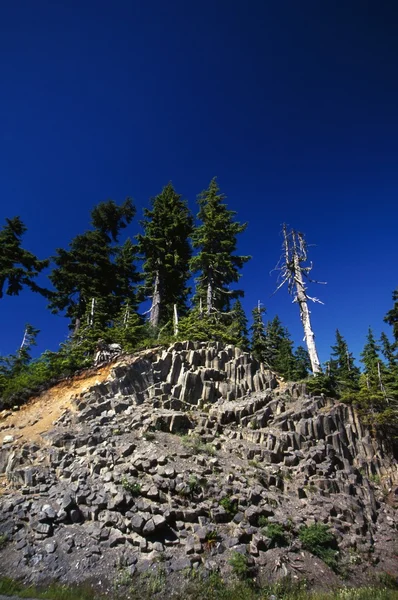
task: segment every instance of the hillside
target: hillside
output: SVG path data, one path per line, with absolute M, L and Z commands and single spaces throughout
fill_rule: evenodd
M 18 411 L 3 411 L 0 424 L 2 491 L 0 499 L 0 572 L 37 583 L 53 580 L 70 583 L 90 580 L 104 591 L 144 576 L 161 579 L 159 594 L 182 589 L 193 570 L 239 575 L 239 571 L 266 584 L 290 576 L 294 581 L 305 580 L 314 588 L 376 583 L 382 575 L 398 573 L 397 545 L 398 465 L 382 441 L 374 439 L 362 425 L 354 408 L 322 396 L 309 397 L 304 385 L 284 384 L 248 354 L 224 344 L 181 342 L 165 350 L 157 349 L 126 357 L 55 386 Z

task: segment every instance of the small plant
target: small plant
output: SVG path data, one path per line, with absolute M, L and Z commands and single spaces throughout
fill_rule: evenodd
M 6 544 L 8 540 L 8 535 L 6 534 L 0 534 L 0 549 L 2 549 Z
M 220 506 L 223 507 L 226 512 L 234 516 L 238 511 L 238 506 L 236 501 L 231 499 L 228 495 L 220 501 Z
M 155 439 L 156 437 L 154 433 L 150 431 L 147 431 L 143 433 L 142 437 L 147 441 L 151 441 Z
M 133 482 L 129 481 L 127 477 L 123 476 L 121 480 L 121 484 L 124 490 L 128 492 L 133 496 L 139 496 L 141 493 L 141 485 L 137 482 Z
M 238 552 L 234 552 L 230 558 L 229 563 L 232 568 L 235 575 L 240 579 L 247 579 L 249 575 L 249 569 L 248 560 L 246 556 Z
M 269 523 L 262 531 L 263 534 L 271 540 L 271 547 L 281 547 L 287 545 L 288 541 L 283 525 L 276 523 Z
M 261 466 L 259 462 L 257 460 L 253 459 L 251 460 L 250 461 L 249 459 L 248 464 L 251 466 L 255 468 L 259 468 Z
M 380 584 L 387 588 L 387 589 L 398 590 L 398 577 L 391 574 L 387 572 L 383 572 L 379 574 L 379 578 Z
M 188 481 L 188 485 L 190 494 L 191 495 L 199 494 L 202 490 L 199 479 L 195 476 L 196 475 L 191 474 Z
M 206 549 L 210 550 L 214 547 L 217 541 L 218 537 L 217 531 L 215 530 L 211 530 L 206 533 L 204 545 L 205 544 Z
M 328 566 L 334 570 L 337 570 L 337 556 L 338 552 L 336 550 L 337 544 L 334 536 L 327 525 L 318 523 L 308 526 L 304 526 L 300 529 L 299 536 L 300 539 L 304 548 L 325 562 Z
M 260 515 L 258 519 L 258 526 L 262 528 L 267 526 L 269 522 L 268 517 L 264 516 L 265 515 Z
M 370 474 L 369 480 L 376 485 L 380 485 L 381 481 L 381 479 L 379 475 L 373 474 L 371 476 Z

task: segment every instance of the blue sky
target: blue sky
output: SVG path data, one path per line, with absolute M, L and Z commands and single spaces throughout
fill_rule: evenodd
M 2 4 L 0 24 L 0 176 L 1 220 L 19 214 L 29 228 L 23 244 L 44 259 L 88 227 L 90 208 L 108 197 L 121 202 L 127 195 L 134 198 L 140 216 L 150 197 L 157 194 L 170 179 L 196 213 L 195 198 L 214 175 L 239 219 L 250 223 L 238 246 L 241 253 L 254 256 L 243 270 L 244 305 L 248 313 L 260 298 L 271 317 L 278 313 L 298 344 L 303 340 L 298 310 L 284 289 L 271 297 L 277 281 L 269 274 L 279 258 L 283 221 L 306 233 L 314 266 L 313 276 L 328 283 L 311 291 L 325 302 L 311 309 L 321 360 L 326 360 L 338 326 L 356 355 L 360 353 L 369 324 L 379 333 L 384 329 L 383 316 L 392 306 L 391 293 L 397 286 L 398 149 L 397 8 L 392 2 L 359 0 L 332 3 L 309 0 L 259 1 L 192 0 L 91 2 L 86 0 L 64 2 L 19 0 Z M 0 355 L 17 349 L 27 321 L 41 329 L 38 350 L 55 349 L 66 335 L 66 319 L 49 314 L 45 300 L 29 292 L 0 301 Z M 130 228 L 130 235 L 137 233 L 137 218 Z

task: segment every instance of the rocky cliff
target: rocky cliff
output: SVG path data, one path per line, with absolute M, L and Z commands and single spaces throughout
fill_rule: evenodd
M 397 465 L 382 440 L 376 441 L 362 425 L 354 408 L 323 397 L 308 397 L 304 386 L 283 384 L 252 357 L 229 345 L 185 342 L 119 359 L 107 372 L 108 376 L 74 397 L 50 428 L 32 441 L 18 430 L 17 413 L 4 412 L 0 424 L 0 470 L 3 484 L 0 500 L 0 573 L 38 582 L 53 579 L 71 582 L 91 579 L 104 588 L 122 577 L 160 569 L 172 584 L 180 586 L 191 569 L 231 571 L 230 559 L 240 553 L 252 575 L 267 581 L 287 575 L 321 585 L 338 584 L 342 579 L 363 584 L 383 572 L 397 573 Z M 327 524 L 334 536 L 326 562 L 312 555 L 302 533 L 316 523 Z

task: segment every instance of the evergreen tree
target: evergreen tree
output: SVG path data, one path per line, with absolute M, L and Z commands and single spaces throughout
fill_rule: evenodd
M 295 381 L 307 378 L 312 371 L 310 358 L 307 350 L 302 346 L 298 346 L 294 353 L 294 363 L 293 378 Z
M 264 362 L 269 368 L 269 365 L 266 361 L 266 352 L 267 348 L 266 343 L 266 334 L 263 316 L 267 310 L 259 302 L 257 307 L 254 308 L 252 312 L 253 322 L 251 328 L 251 351 L 254 357 L 260 362 Z
M 48 291 L 38 285 L 35 280 L 39 273 L 49 264 L 49 260 L 40 260 L 33 254 L 22 247 L 22 238 L 27 229 L 20 217 L 15 217 L 11 219 L 6 219 L 6 224 L 0 232 L 0 298 L 3 298 L 4 293 L 11 296 L 18 295 L 23 288 L 26 287 L 45 296 L 48 296 Z
M 384 321 L 393 327 L 393 333 L 395 340 L 395 345 L 398 346 L 398 287 L 393 293 L 393 297 L 394 305 L 392 309 L 385 315 Z
M 69 326 L 77 332 L 92 300 L 97 303 L 96 320 L 104 329 L 118 312 L 122 304 L 127 298 L 135 302 L 134 286 L 137 280 L 137 276 L 134 264 L 134 247 L 128 239 L 122 247 L 116 245 L 120 230 L 125 228 L 134 215 L 135 210 L 131 200 L 127 199 L 120 207 L 112 201 L 102 202 L 91 213 L 93 229 L 77 236 L 70 242 L 68 250 L 58 249 L 54 260 L 56 267 L 50 275 L 50 279 L 56 290 L 51 299 L 49 306 L 53 313 L 64 312 L 71 322 Z
M 386 334 L 382 331 L 380 339 L 382 353 L 386 360 L 390 368 L 393 368 L 397 363 L 397 355 L 395 349 L 395 345 L 390 342 Z
M 334 379 L 338 393 L 350 392 L 358 389 L 360 372 L 359 368 L 355 366 L 353 354 L 349 352 L 347 343 L 337 328 L 336 333 L 336 341 L 335 345 L 331 347 L 332 351 L 331 355 L 329 376 L 330 376 Z
M 199 308 L 195 308 L 179 321 L 179 328 L 178 339 L 182 340 L 203 341 L 219 341 L 230 344 L 238 345 L 239 338 L 237 336 L 239 332 L 235 331 L 231 331 L 230 325 L 226 323 L 222 315 L 215 313 L 209 315 L 201 313 Z
M 231 324 L 229 328 L 231 333 L 231 339 L 237 340 L 233 343 L 244 351 L 248 351 L 249 347 L 248 330 L 248 321 L 244 310 L 241 303 L 238 298 L 235 302 L 230 315 L 231 320 Z
M 239 281 L 240 275 L 239 271 L 250 258 L 249 256 L 236 255 L 237 236 L 245 230 L 247 225 L 234 221 L 235 212 L 227 209 L 227 205 L 223 201 L 226 197 L 221 193 L 214 177 L 207 189 L 200 194 L 198 198 L 199 209 L 198 218 L 202 223 L 194 230 L 192 237 L 193 246 L 198 252 L 190 262 L 190 267 L 193 273 L 199 273 L 196 282 L 195 304 L 206 306 L 206 312 L 208 316 L 214 312 L 229 312 L 231 299 L 243 296 L 243 292 L 239 290 L 231 290 L 230 285 Z
M 115 321 L 114 326 L 111 331 L 112 341 L 120 344 L 124 352 L 131 352 L 136 349 L 140 341 L 145 335 L 145 327 L 140 316 L 136 312 L 127 299 L 125 304 L 123 305 L 119 314 Z
M 150 322 L 153 327 L 173 322 L 174 305 L 177 306 L 178 314 L 182 316 L 186 314 L 187 310 L 186 302 L 190 290 L 187 284 L 189 277 L 189 261 L 191 257 L 191 249 L 189 241 L 193 226 L 193 219 L 186 203 L 174 189 L 171 183 L 165 186 L 160 194 L 151 200 L 151 209 L 144 209 L 145 218 L 142 222 L 144 233 L 137 236 L 139 251 L 143 258 L 144 283 L 142 289 L 143 298 L 152 298 L 152 303 L 150 311 Z

